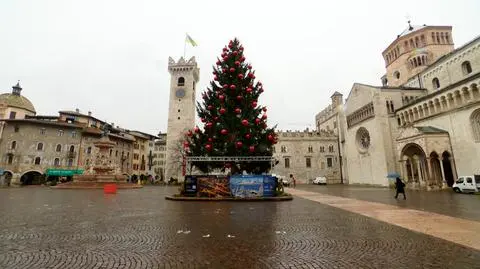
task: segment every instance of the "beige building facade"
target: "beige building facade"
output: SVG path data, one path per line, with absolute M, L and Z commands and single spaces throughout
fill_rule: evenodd
M 273 156 L 278 162 L 273 169 L 271 173 L 286 177 L 293 173 L 298 183 L 311 183 L 317 176 L 323 176 L 327 178 L 327 184 L 341 183 L 340 170 L 340 165 L 338 155 L 338 141 L 337 136 L 330 132 L 321 131 L 321 132 L 305 130 L 306 131 L 281 131 L 277 132 L 278 136 L 278 142 L 274 147 L 274 152 Z
M 383 86 L 374 86 L 356 83 L 352 87 L 344 106 L 346 126 L 344 130 L 346 165 L 349 183 L 381 185 L 389 185 L 388 174 L 399 173 L 411 188 L 438 189 L 450 187 L 458 176 L 480 174 L 480 168 L 476 161 L 480 156 L 480 96 L 478 88 L 480 81 L 480 38 L 476 38 L 457 49 L 453 49 L 452 28 L 448 26 L 410 26 L 382 53 L 386 61 L 387 73 L 382 79 Z

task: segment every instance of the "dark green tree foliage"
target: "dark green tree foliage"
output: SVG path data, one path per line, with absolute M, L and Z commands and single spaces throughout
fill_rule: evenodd
M 274 129 L 267 126 L 267 108 L 258 104 L 259 97 L 264 90 L 261 82 L 255 82 L 255 74 L 251 65 L 246 63 L 244 55 L 244 49 L 238 40 L 234 39 L 223 49 L 222 54 L 213 68 L 214 77 L 206 91 L 202 94 L 203 102 L 197 102 L 197 113 L 204 125 L 203 131 L 199 127 L 187 132 L 184 146 L 187 156 L 219 156 L 223 157 L 238 156 L 272 156 L 272 145 L 278 141 Z M 233 174 L 245 170 L 250 173 L 260 173 L 268 171 L 271 163 L 266 162 L 234 163 L 226 163 L 198 162 L 192 164 L 204 172 L 208 172 L 214 169 L 231 167 Z

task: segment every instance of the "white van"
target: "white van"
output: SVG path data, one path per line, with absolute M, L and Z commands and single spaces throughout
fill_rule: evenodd
M 463 176 L 459 177 L 452 187 L 455 192 L 460 193 L 460 192 L 467 193 L 472 193 L 479 192 L 480 190 L 480 175 L 473 175 L 469 176 Z

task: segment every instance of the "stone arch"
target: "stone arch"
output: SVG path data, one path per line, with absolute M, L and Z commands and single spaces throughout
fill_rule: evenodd
M 470 86 L 472 94 L 472 98 L 475 99 L 479 99 L 480 97 L 479 88 L 478 90 L 477 84 L 473 83 L 475 84 L 473 84 Z
M 454 97 L 456 105 L 457 106 L 461 106 L 459 105 L 463 104 L 463 101 L 459 90 L 455 90 L 457 91 L 454 91 Z
M 428 105 L 430 113 L 430 115 L 431 115 L 435 114 L 436 110 L 434 104 L 434 103 L 431 99 L 429 102 L 428 100 Z
M 421 105 L 418 106 L 419 117 L 422 118 L 425 116 L 424 113 L 423 106 Z
M 444 177 L 447 184 L 450 188 L 454 183 L 455 179 L 454 174 L 454 168 L 452 164 L 452 158 L 453 158 L 449 152 L 448 151 L 444 151 L 442 154 L 442 162 Z
M 465 102 L 467 102 L 471 99 L 470 92 L 468 87 L 463 87 L 462 90 L 462 94 L 464 98 Z
M 415 143 L 407 143 L 402 149 L 400 153 L 401 166 L 402 176 L 408 183 L 413 184 L 418 184 L 422 185 L 427 177 L 426 170 L 426 156 L 424 151 L 422 147 Z
M 422 104 L 423 108 L 425 117 L 426 116 L 430 116 L 428 108 L 428 104 L 427 103 L 424 103 Z
M 185 78 L 183 77 L 179 77 L 177 82 L 177 86 L 184 86 L 185 84 Z
M 24 172 L 23 172 L 20 178 L 20 183 L 23 185 L 39 185 L 44 183 L 45 181 L 45 177 L 43 173 L 41 171 L 37 170 L 28 170 Z
M 472 134 L 475 142 L 480 142 L 480 108 L 475 110 L 474 110 L 470 116 L 470 122 L 472 130 Z
M 440 96 L 440 104 L 442 108 L 443 111 L 448 110 L 448 106 L 447 99 L 445 95 L 441 95 L 443 96 Z
M 11 181 L 13 177 L 13 171 L 9 170 L 4 170 L 3 174 L 4 178 L 4 183 L 5 185 L 10 186 Z
M 452 93 L 448 93 L 447 96 L 447 101 L 450 108 L 454 108 L 455 107 L 455 103 L 453 94 Z
M 431 182 L 429 183 L 440 184 L 441 184 L 442 180 L 442 174 L 440 160 L 440 156 L 434 151 L 432 151 L 429 156 L 430 158 L 430 168 L 431 172 L 430 174 L 431 178 Z
M 414 119 L 417 120 L 420 118 L 418 109 L 416 108 L 418 107 L 414 107 L 413 109 Z
M 442 108 L 441 107 L 439 98 L 435 98 L 434 101 L 435 111 L 438 112 L 442 111 Z

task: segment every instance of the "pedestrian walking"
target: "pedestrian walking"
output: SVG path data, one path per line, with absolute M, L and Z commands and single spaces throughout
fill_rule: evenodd
M 296 180 L 294 176 L 292 175 L 294 174 L 290 174 L 290 178 L 293 184 L 294 189 L 296 186 Z
M 395 184 L 396 192 L 395 199 L 397 199 L 399 194 L 402 193 L 404 197 L 404 200 L 406 200 L 405 187 L 405 185 L 402 180 L 398 177 L 397 176 Z

